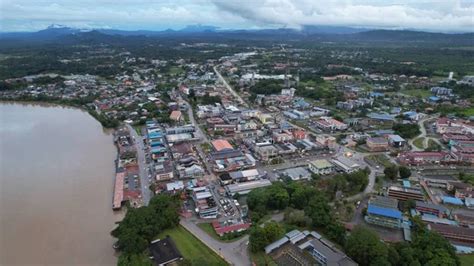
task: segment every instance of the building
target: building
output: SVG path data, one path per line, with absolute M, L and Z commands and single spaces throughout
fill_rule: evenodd
M 218 140 L 213 140 L 211 143 L 215 151 L 220 152 L 220 151 L 229 150 L 233 150 L 233 147 L 227 140 L 223 139 L 216 139 Z
M 369 223 L 385 227 L 396 228 L 400 228 L 402 223 L 402 215 L 398 208 L 398 200 L 393 198 L 377 196 L 370 200 L 368 205 L 367 214 L 364 219 Z
M 437 205 L 420 201 L 416 201 L 416 205 L 415 209 L 419 212 L 423 214 L 429 214 L 434 215 L 441 218 L 446 216 L 448 213 L 448 209 L 445 207 L 441 205 Z
M 270 255 L 278 265 L 313 265 L 356 266 L 357 264 L 343 252 L 336 248 L 333 243 L 323 238 L 316 232 L 294 230 L 289 232 L 282 238 L 270 244 L 265 247 L 265 253 Z
M 183 259 L 183 257 L 177 248 L 173 240 L 168 236 L 161 240 L 159 239 L 152 241 L 149 247 L 150 259 L 157 265 L 162 266 L 166 265 L 170 265 L 174 262 L 179 261 Z
M 389 144 L 396 148 L 400 148 L 404 146 L 406 144 L 406 140 L 401 137 L 402 136 L 392 134 L 387 136 L 389 137 L 388 138 Z
M 174 121 L 181 121 L 182 117 L 182 115 L 181 111 L 172 111 L 170 115 L 170 119 Z
M 386 151 L 388 148 L 388 142 L 386 138 L 380 137 L 371 137 L 366 139 L 366 144 L 370 151 Z
M 289 177 L 291 180 L 295 181 L 305 179 L 307 180 L 311 178 L 311 174 L 309 171 L 302 167 L 297 167 L 293 168 L 289 168 L 282 171 L 282 176 L 284 176 Z
M 232 184 L 225 186 L 225 189 L 229 195 L 233 196 L 236 194 L 243 195 L 247 194 L 254 189 L 268 186 L 272 185 L 270 181 L 266 179 L 261 179 L 259 180 L 251 181 L 233 184 Z
M 450 161 L 452 157 L 446 152 L 404 152 L 399 155 L 398 160 L 401 164 L 412 165 L 438 164 Z
M 432 230 L 440 234 L 447 239 L 453 244 L 459 245 L 463 246 L 463 245 L 467 246 L 474 247 L 474 228 L 469 228 L 457 226 L 441 224 L 428 224 L 427 226 L 429 230 Z
M 196 208 L 195 209 L 196 213 L 201 217 L 199 218 L 208 219 L 213 219 L 217 218 L 218 212 L 218 207 L 212 194 L 209 189 L 210 188 L 204 187 L 194 187 L 192 196 L 195 203 Z
M 319 160 L 315 160 L 309 163 L 308 166 L 309 170 L 315 174 L 320 175 L 325 175 L 333 173 L 335 169 L 334 165 L 327 160 L 325 159 L 321 159 Z
M 424 196 L 421 190 L 420 189 L 403 187 L 394 186 L 390 186 L 388 190 L 388 196 L 402 201 L 410 200 L 424 201 Z
M 261 171 L 257 169 L 249 169 L 247 170 L 246 170 L 230 172 L 229 175 L 231 179 L 238 182 L 251 181 L 261 177 L 262 175 Z
M 266 161 L 270 160 L 272 158 L 276 157 L 278 154 L 278 149 L 273 145 L 257 145 L 255 148 L 255 152 L 256 154 L 261 160 Z
M 241 232 L 247 230 L 251 225 L 252 224 L 248 223 L 241 222 L 229 224 L 225 222 L 214 221 L 213 223 L 212 221 L 212 225 L 217 235 L 221 236 L 221 237 L 229 233 Z
M 352 160 L 349 158 L 342 156 L 336 159 L 332 160 L 332 162 L 336 167 L 337 169 L 346 173 L 351 173 L 356 171 L 360 169 L 360 165 L 356 163 Z
M 315 121 L 316 126 L 321 129 L 326 131 L 345 130 L 348 128 L 347 124 L 344 123 L 330 117 L 321 117 L 321 118 Z

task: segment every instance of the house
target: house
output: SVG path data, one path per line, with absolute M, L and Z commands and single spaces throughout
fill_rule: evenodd
M 155 265 L 163 266 L 166 265 L 170 265 L 174 262 L 179 261 L 183 259 L 183 257 L 177 248 L 173 240 L 168 236 L 163 239 L 159 239 L 152 241 L 149 247 L 150 255 L 150 259 L 154 261 Z
M 233 147 L 227 140 L 223 139 L 216 139 L 218 140 L 213 140 L 211 143 L 215 151 L 220 152 L 220 151 L 229 150 L 233 150 Z
M 272 158 L 276 157 L 278 154 L 278 149 L 273 145 L 257 145 L 255 148 L 255 152 L 256 154 L 261 160 L 266 161 L 270 160 Z
M 366 144 L 370 151 L 386 151 L 388 148 L 388 142 L 386 138 L 380 137 L 371 137 L 366 139 Z
M 391 228 L 400 228 L 402 223 L 402 214 L 398 209 L 378 206 L 377 204 L 369 202 L 367 210 L 367 214 L 364 219 L 369 223 Z
M 325 175 L 333 173 L 335 169 L 334 165 L 327 160 L 325 159 L 319 159 L 321 160 L 316 160 L 309 163 L 308 166 L 309 170 L 315 174 L 320 175 Z
M 341 130 L 345 130 L 348 128 L 347 124 L 344 123 L 332 118 L 328 117 L 321 117 L 321 118 L 315 121 L 316 126 L 321 129 L 327 131 Z
M 170 115 L 170 119 L 174 121 L 181 121 L 182 117 L 182 115 L 181 111 L 172 111 Z
M 223 222 L 216 221 L 212 222 L 212 225 L 216 234 L 222 237 L 226 234 L 230 233 L 241 232 L 247 230 L 252 225 L 249 223 L 239 222 L 230 224 Z
M 300 129 L 295 129 L 297 130 L 292 131 L 293 137 L 296 139 L 305 139 L 306 137 L 306 133 L 305 131 Z
M 195 210 L 198 214 L 200 218 L 205 219 L 213 219 L 217 218 L 218 212 L 218 207 L 213 196 L 208 187 L 196 187 L 192 189 L 192 197 L 194 201 L 196 209 Z

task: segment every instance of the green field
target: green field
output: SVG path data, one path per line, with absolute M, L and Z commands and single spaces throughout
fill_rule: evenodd
M 474 107 L 470 107 L 472 108 L 463 109 L 465 110 L 461 111 L 461 113 L 467 116 L 474 116 Z
M 474 266 L 474 254 L 470 254 L 472 255 L 461 255 L 459 256 L 461 261 L 461 265 L 464 266 Z
M 423 146 L 424 138 L 422 137 L 420 137 L 416 139 L 413 142 L 414 146 L 415 146 L 420 149 L 424 149 L 424 144 Z
M 173 68 L 172 66 L 169 70 L 169 74 L 175 75 L 180 74 L 184 72 L 184 70 L 180 67 L 173 66 Z
M 166 230 L 159 235 L 158 238 L 163 238 L 168 235 L 172 238 L 176 245 L 179 250 L 185 259 L 189 260 L 193 265 L 229 265 L 221 257 L 206 246 L 202 242 L 196 238 L 189 232 L 181 226 L 171 229 Z
M 389 159 L 385 154 L 376 154 L 372 155 L 366 156 L 368 157 L 366 158 L 378 164 L 384 166 L 382 167 L 387 167 L 391 165 L 392 164 Z

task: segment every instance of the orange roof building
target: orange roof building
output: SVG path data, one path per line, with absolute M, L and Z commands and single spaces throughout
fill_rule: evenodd
M 175 110 L 176 111 L 172 111 L 170 115 L 170 119 L 171 119 L 175 121 L 180 121 L 182 117 L 182 115 L 181 111 L 177 111 Z
M 228 149 L 230 150 L 234 150 L 233 149 L 232 145 L 226 140 L 224 139 L 219 139 L 217 140 L 213 140 L 212 143 L 213 146 L 216 151 L 220 151 Z

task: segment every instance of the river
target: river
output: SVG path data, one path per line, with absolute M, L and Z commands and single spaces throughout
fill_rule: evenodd
M 116 265 L 117 259 L 112 247 L 114 240 L 109 233 L 122 217 L 122 213 L 114 213 L 111 208 L 113 192 L 114 164 L 116 153 L 111 133 L 104 130 L 98 122 L 86 112 L 75 108 L 47 105 L 20 103 L 0 103 L 0 265 Z

